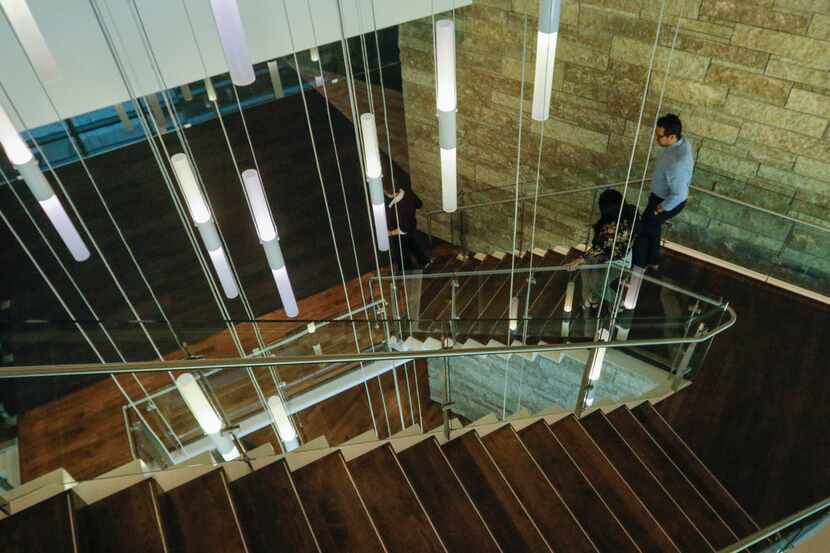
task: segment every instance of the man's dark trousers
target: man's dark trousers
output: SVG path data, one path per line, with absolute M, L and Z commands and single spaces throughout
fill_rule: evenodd
M 665 200 L 651 192 L 648 204 L 642 217 L 633 250 L 633 264 L 644 268 L 650 265 L 655 265 L 659 263 L 662 225 L 682 211 L 686 204 L 685 200 L 670 211 L 664 211 L 658 214 L 654 212 L 656 207 Z

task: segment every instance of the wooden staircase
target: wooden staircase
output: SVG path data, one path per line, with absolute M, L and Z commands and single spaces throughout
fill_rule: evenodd
M 63 491 L 0 521 L 0 553 L 145 553 L 261 553 L 277 551 L 500 552 L 535 552 L 580 553 L 713 552 L 757 530 L 756 524 L 665 421 L 651 403 L 645 402 L 631 409 L 625 405 L 591 412 L 584 417 L 553 415 L 467 425 L 446 441 L 441 432 L 413 434 L 410 429 L 390 439 L 317 451 L 302 448 L 287 455 L 255 459 L 251 471 L 219 466 L 173 486 L 156 474 L 86 506 L 74 490 Z

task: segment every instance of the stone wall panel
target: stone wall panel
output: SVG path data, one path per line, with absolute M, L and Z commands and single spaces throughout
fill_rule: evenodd
M 698 159 L 694 185 L 791 217 L 829 226 L 830 194 L 830 6 L 826 0 L 687 0 L 671 3 L 664 19 L 630 177 L 642 176 L 657 111 L 679 113 Z M 564 2 L 550 120 L 545 124 L 540 167 L 541 191 L 548 192 L 626 179 L 662 0 L 572 0 Z M 542 125 L 530 119 L 534 72 L 538 0 L 488 0 L 457 10 L 459 167 L 460 187 L 474 201 L 491 201 L 511 196 L 515 187 L 520 107 L 521 102 L 522 151 L 518 157 L 521 194 L 533 194 Z M 669 234 L 709 253 L 752 264 L 776 267 L 788 276 L 813 275 L 830 266 L 830 237 L 822 243 L 800 234 L 785 244 L 792 222 L 694 191 L 687 209 Z M 430 20 L 426 19 L 403 25 L 400 36 L 408 139 L 414 185 L 423 190 L 427 206 L 441 205 Z M 540 199 L 536 245 L 542 248 L 584 241 L 596 197 L 581 193 Z M 467 245 L 485 250 L 509 248 L 513 209 L 501 206 L 488 215 L 486 209 L 465 215 Z M 438 232 L 447 237 L 450 226 L 436 221 Z M 681 25 L 674 52 L 671 48 L 678 20 Z M 521 96 L 522 68 L 526 85 Z M 636 198 L 636 185 L 628 198 Z

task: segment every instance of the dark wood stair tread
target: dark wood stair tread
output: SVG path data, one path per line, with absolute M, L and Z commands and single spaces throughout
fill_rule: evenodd
M 158 498 L 161 492 L 154 480 L 146 479 L 82 509 L 77 513 L 79 550 L 85 553 L 165 553 L 164 532 L 160 517 Z
M 509 483 L 532 517 L 554 551 L 565 551 L 571 553 L 596 553 L 597 550 L 553 486 L 525 448 L 512 426 L 507 425 L 483 437 L 482 441 Z
M 391 446 L 386 444 L 350 460 L 347 464 L 359 491 L 388 551 L 405 553 L 414 551 L 433 552 L 443 552 L 444 548 L 437 533 L 400 467 Z
M 616 469 L 611 464 L 591 437 L 572 414 L 551 425 L 551 429 L 585 475 L 640 548 L 645 553 L 680 552 L 660 525 Z
M 650 402 L 644 402 L 632 411 L 641 423 L 674 462 L 713 507 L 739 538 L 743 538 L 759 530 L 758 526 L 735 499 L 657 411 Z
M 429 303 L 421 303 L 421 313 L 419 318 L 424 320 L 449 318 L 451 308 L 452 288 L 452 278 L 437 279 L 436 288 L 432 288 L 423 294 L 422 298 L 427 299 Z M 457 260 L 457 265 L 450 266 L 450 271 L 462 271 L 466 272 L 473 271 L 478 265 L 478 261 L 471 258 L 463 262 Z M 456 290 L 456 295 L 461 290 L 465 283 L 473 279 L 467 278 L 459 278 L 458 281 L 459 286 Z
M 471 431 L 441 446 L 454 469 L 503 551 L 520 552 L 550 552 L 551 550 L 520 501 L 489 455 L 476 432 Z
M 686 478 L 645 429 L 624 405 L 607 414 L 608 419 L 642 461 L 663 485 L 707 540 L 717 550 L 734 543 L 737 539 L 725 523 Z
M 70 491 L 61 493 L 27 508 L 20 512 L 0 521 L 0 553 L 77 553 L 73 529 L 74 519 L 74 508 Z
M 429 438 L 399 453 L 398 458 L 423 505 L 449 552 L 475 551 L 480 552 L 496 552 L 500 550 L 484 522 L 466 493 L 443 454 L 434 438 Z
M 519 431 L 519 435 L 526 447 L 588 534 L 600 552 L 622 553 L 639 552 L 641 551 L 590 483 L 580 471 L 565 449 L 544 421 L 539 421 Z
M 286 462 L 282 459 L 230 483 L 231 494 L 237 509 L 243 531 L 250 553 L 268 553 L 276 548 L 294 552 L 318 552 L 314 537 L 296 493 Z
M 164 527 L 170 551 L 181 553 L 245 553 L 246 549 L 229 492 L 225 475 L 221 467 L 170 490 L 159 497 Z
M 551 429 L 587 478 L 644 553 L 680 552 L 659 524 L 615 468 L 608 460 L 597 445 L 572 414 L 551 425 Z
M 322 552 L 349 551 L 384 551 L 383 546 L 349 474 L 341 453 L 334 452 L 293 472 L 292 476 L 301 502 L 305 510 Z
M 420 303 L 422 312 L 429 307 L 435 298 L 449 286 L 451 279 L 447 278 L 430 278 L 423 281 L 421 292 L 421 299 Z M 448 258 L 441 264 L 434 263 L 428 274 L 436 274 L 453 272 L 465 263 L 453 256 Z
M 661 484 L 641 461 L 599 409 L 579 421 L 583 426 L 658 521 L 681 551 L 692 553 L 715 552 L 713 548 Z

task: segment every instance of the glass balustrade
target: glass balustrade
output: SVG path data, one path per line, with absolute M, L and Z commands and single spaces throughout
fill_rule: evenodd
M 664 227 L 663 238 L 683 248 L 688 248 L 740 268 L 759 279 L 786 283 L 825 296 L 830 294 L 830 229 L 823 216 L 820 196 L 798 191 L 788 194 L 768 192 L 761 193 L 741 185 L 734 177 L 701 167 L 696 170 L 687 207 Z M 598 218 L 597 199 L 602 190 L 609 188 L 625 189 L 625 180 L 598 184 L 595 178 L 577 178 L 566 175 L 551 175 L 540 179 L 538 197 L 535 181 L 520 181 L 516 200 L 516 184 L 463 192 L 459 199 L 459 209 L 456 213 L 430 212 L 426 225 L 437 236 L 470 250 L 484 253 L 559 247 L 565 248 L 589 242 L 591 234 L 590 222 Z M 641 195 L 640 179 L 632 179 L 626 193 L 626 201 L 643 209 L 649 192 L 649 183 L 645 181 Z M 704 280 L 698 279 L 693 288 L 706 293 Z M 642 170 L 634 170 L 633 175 L 643 175 Z

